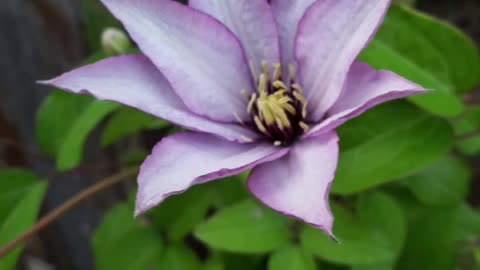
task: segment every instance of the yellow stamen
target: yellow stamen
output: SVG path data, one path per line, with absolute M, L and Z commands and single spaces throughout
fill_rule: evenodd
M 265 74 L 267 81 L 270 81 L 271 79 L 270 71 L 268 65 L 267 61 L 263 60 L 262 63 L 263 70 L 263 74 Z
M 242 119 L 241 119 L 239 115 L 235 110 L 233 113 L 237 121 L 242 125 L 244 125 L 244 123 Z
M 293 83 L 295 84 L 292 84 L 292 88 L 296 90 L 298 90 L 298 92 L 303 94 L 303 89 L 301 85 L 297 83 Z
M 245 141 L 246 142 L 253 142 L 253 139 L 250 138 L 244 135 L 241 135 L 241 139 Z
M 253 61 L 249 61 L 249 65 L 252 75 L 253 80 L 254 78 L 254 83 L 257 84 L 258 80 L 258 74 L 254 64 Z
M 266 96 L 267 92 L 267 79 L 266 75 L 262 73 L 260 76 L 260 77 L 258 85 L 258 91 L 261 95 L 265 94 Z
M 277 80 L 273 82 L 273 86 L 276 88 L 287 89 L 287 87 L 282 81 L 278 80 Z
M 295 66 L 293 64 L 289 64 L 289 78 L 291 82 L 295 81 Z
M 267 134 L 267 130 L 266 128 L 261 121 L 258 116 L 255 116 L 254 119 L 254 121 L 257 127 L 262 133 Z
M 299 126 L 303 129 L 304 133 L 307 133 L 310 129 L 310 128 L 307 124 L 302 121 L 300 121 L 299 124 Z
M 250 113 L 251 113 L 251 112 L 253 108 L 253 106 L 257 98 L 257 93 L 253 93 L 248 104 L 247 108 L 247 112 Z
M 296 91 L 294 91 L 293 94 L 296 99 L 302 104 L 302 117 L 305 118 L 306 118 L 307 110 L 308 101 L 304 98 L 302 94 Z
M 281 76 L 282 68 L 280 63 L 276 63 L 278 64 L 275 64 L 274 68 L 274 72 L 273 79 L 275 81 L 279 80 Z

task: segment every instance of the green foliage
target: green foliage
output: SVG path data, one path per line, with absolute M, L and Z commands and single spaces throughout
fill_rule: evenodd
M 115 269 L 136 270 L 143 270 L 153 266 L 157 263 L 156 260 L 163 253 L 163 246 L 161 242 L 161 236 L 156 234 L 153 229 L 142 225 L 140 221 L 133 218 L 133 204 L 129 203 L 120 204 L 113 208 L 105 217 L 102 224 L 98 227 L 94 235 L 93 242 L 93 247 L 95 254 L 97 268 L 103 270 Z
M 420 269 L 429 270 L 450 270 L 454 268 L 454 250 L 456 249 L 454 232 L 456 224 L 455 213 L 456 207 L 449 207 L 445 208 L 434 208 L 428 209 L 419 214 L 411 223 L 409 227 L 409 232 L 404 253 L 399 261 L 399 265 L 397 269 L 402 270 Z
M 336 177 L 333 187 L 333 192 L 344 194 L 350 194 L 365 190 L 395 179 L 413 174 L 425 168 L 440 158 L 450 149 L 453 139 L 453 131 L 447 122 L 427 114 L 403 101 L 398 101 L 379 106 L 365 113 L 361 116 L 347 123 L 339 128 L 341 154 Z
M 477 49 L 471 40 L 455 28 L 447 24 L 428 16 L 404 7 L 394 5 L 390 10 L 382 27 L 371 43 L 361 55 L 360 60 L 367 62 L 377 69 L 388 69 L 429 89 L 435 90 L 433 94 L 415 96 L 410 99 L 427 110 L 440 115 L 449 116 L 459 115 L 463 109 L 463 104 L 461 100 L 456 94 L 472 90 L 480 80 L 480 57 Z
M 460 139 L 456 141 L 456 145 L 463 154 L 471 156 L 480 153 L 480 134 L 478 130 L 480 126 L 480 107 L 474 107 L 465 112 L 463 116 L 454 123 L 455 133 Z
M 262 253 L 271 251 L 287 243 L 290 237 L 289 230 L 289 220 L 269 209 L 260 206 L 252 200 L 249 199 L 222 210 L 205 223 L 199 225 L 194 233 L 196 237 L 214 248 L 233 252 L 248 253 Z
M 301 233 L 301 241 L 305 249 L 322 259 L 339 264 L 354 265 L 369 265 L 392 264 L 396 261 L 403 246 L 406 232 L 406 221 L 401 207 L 397 204 L 393 198 L 385 194 L 376 192 L 378 193 L 364 193 L 359 199 L 357 206 L 356 213 L 352 213 L 349 209 L 336 203 L 332 203 L 332 210 L 335 217 L 334 229 L 334 233 L 341 243 L 339 244 L 330 239 L 322 232 L 312 227 L 308 227 Z
M 47 186 L 45 182 L 40 180 L 28 171 L 10 169 L 12 170 L 0 171 L 0 246 L 4 245 L 18 236 L 34 224 L 44 196 Z M 5 256 L 0 259 L 0 270 L 9 270 L 14 269 L 17 260 L 23 249 L 23 244 Z
M 37 137 L 39 144 L 45 152 L 56 156 L 57 160 L 57 168 L 60 170 L 66 170 L 71 169 L 80 164 L 83 154 L 83 147 L 88 136 L 95 127 L 109 114 L 120 107 L 117 103 L 103 102 L 97 101 L 92 97 L 84 95 L 79 95 L 58 91 L 54 91 L 47 99 L 39 110 L 37 117 Z
M 418 174 L 405 179 L 404 183 L 408 186 L 417 199 L 426 205 L 445 205 L 461 203 L 465 199 L 468 194 L 469 182 L 471 174 L 469 167 L 460 159 L 455 157 L 447 156 L 424 171 Z
M 138 110 L 131 108 L 127 107 L 123 107 L 114 113 L 108 122 L 103 133 L 102 138 L 102 145 L 106 146 L 110 145 L 114 143 L 125 136 L 133 134 L 143 129 L 158 129 L 166 127 L 170 124 L 153 116 L 144 113 Z
M 295 270 L 299 269 L 306 270 L 315 270 L 316 266 L 313 257 L 309 254 L 300 248 L 296 246 L 288 246 L 278 250 L 271 255 L 269 259 L 268 266 L 268 270 Z
M 167 248 L 164 253 L 163 257 L 159 257 L 156 268 L 160 270 L 165 269 L 165 270 L 170 269 L 176 269 L 201 270 L 202 268 L 200 263 L 193 251 L 181 245 L 174 245 Z
M 89 46 L 92 51 L 98 51 L 102 50 L 100 39 L 101 35 L 103 31 L 106 27 L 116 27 L 120 28 L 121 25 L 114 17 L 105 7 L 100 0 L 82 0 L 83 11 L 86 17 L 86 27 L 87 37 L 89 42 Z

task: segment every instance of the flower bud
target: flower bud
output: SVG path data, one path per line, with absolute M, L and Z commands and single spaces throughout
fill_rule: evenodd
M 114 55 L 122 54 L 127 52 L 131 47 L 131 43 L 129 39 L 126 34 L 122 31 L 116 28 L 106 28 L 103 32 L 101 38 L 102 46 L 104 51 L 109 54 Z

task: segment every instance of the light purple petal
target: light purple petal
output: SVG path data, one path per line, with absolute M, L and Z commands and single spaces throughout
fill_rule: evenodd
M 236 122 L 234 111 L 245 121 L 251 120 L 246 111 L 247 100 L 241 93 L 242 88 L 251 88 L 251 77 L 242 47 L 236 36 L 222 24 L 210 16 L 192 8 L 170 0 L 102 0 L 114 15 L 121 20 L 132 37 L 141 49 L 163 73 L 179 96 L 190 109 L 196 113 L 216 120 L 228 122 Z
M 264 60 L 271 64 L 279 62 L 280 58 L 278 35 L 272 11 L 270 5 L 264 0 L 190 0 L 189 5 L 206 13 L 211 15 L 225 24 L 231 31 L 235 33 L 242 43 L 247 55 L 248 60 L 254 64 L 259 73 L 261 69 L 261 61 Z
M 216 134 L 229 140 L 242 141 L 242 135 L 256 139 L 255 134 L 246 128 L 233 124 L 217 123 L 191 113 L 173 91 L 171 87 L 164 77 L 146 56 L 140 55 L 123 55 L 102 60 L 92 65 L 87 65 L 62 75 L 52 80 L 41 82 L 76 93 L 89 93 L 101 100 L 110 100 L 140 109 L 145 112 L 172 122 L 190 129 Z
M 305 96 L 309 101 L 309 115 L 311 122 L 319 121 L 340 96 L 349 68 L 360 52 L 373 36 L 382 21 L 390 3 L 390 0 L 322 0 L 314 3 L 306 12 L 299 25 L 295 43 L 295 53 L 298 63 L 300 80 L 305 90 Z
M 338 160 L 338 137 L 333 131 L 322 135 L 304 140 L 294 145 L 288 154 L 277 160 L 259 165 L 253 169 L 248 182 L 249 189 L 258 199 L 271 208 L 282 213 L 302 220 L 332 235 L 333 217 L 329 208 L 328 197 L 331 184 L 334 178 Z
M 367 64 L 359 62 L 354 62 L 348 75 L 344 91 L 339 99 L 329 111 L 326 119 L 321 123 L 314 127 L 306 136 L 313 136 L 330 130 L 342 124 L 349 119 L 357 116 L 372 107 L 378 104 L 395 99 L 402 98 L 414 94 L 426 92 L 422 87 L 403 78 L 390 71 L 377 71 L 373 69 Z
M 305 12 L 311 4 L 315 2 L 315 0 L 272 0 L 271 3 L 277 25 L 280 39 L 281 54 L 283 63 L 288 64 L 295 64 L 294 53 L 294 41 L 298 25 Z
M 236 174 L 259 164 L 280 158 L 288 152 L 289 148 L 278 148 L 269 143 L 255 144 L 239 144 L 219 139 L 210 135 L 198 133 L 178 133 L 164 139 L 155 146 L 150 156 L 146 159 L 141 167 L 138 179 L 139 188 L 137 196 L 136 209 L 136 215 L 140 214 L 160 203 L 169 196 L 183 192 L 193 185 L 207 182 L 219 178 Z

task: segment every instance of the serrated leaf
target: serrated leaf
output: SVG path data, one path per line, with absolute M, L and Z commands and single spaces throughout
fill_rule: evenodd
M 337 130 L 340 136 L 340 159 L 336 177 L 332 189 L 333 193 L 350 194 L 362 191 L 399 178 L 411 175 L 427 167 L 443 156 L 451 147 L 453 140 L 453 132 L 449 124 L 445 121 L 423 112 L 414 106 L 402 101 L 397 101 L 379 106 L 348 122 Z
M 406 233 L 406 222 L 401 208 L 392 198 L 385 194 L 381 193 L 363 194 L 358 204 L 357 215 L 354 215 L 338 204 L 332 203 L 332 210 L 335 216 L 334 233 L 341 242 L 341 244 L 337 244 L 324 233 L 312 227 L 306 228 L 301 235 L 301 243 L 304 248 L 320 258 L 330 262 L 346 265 L 385 265 L 392 264 L 397 258 L 403 246 L 404 240 Z
M 268 270 L 315 270 L 316 266 L 313 257 L 308 253 L 304 251 L 299 247 L 295 246 L 288 246 L 272 253 L 269 259 L 268 266 Z
M 252 200 L 246 200 L 231 207 L 223 209 L 205 223 L 199 225 L 195 231 L 195 236 L 202 241 L 214 248 L 233 252 L 246 253 L 262 253 L 271 251 L 287 243 L 290 237 L 289 230 L 289 220 L 283 216 L 269 209 L 260 206 Z
M 29 188 L 25 190 L 22 186 L 23 193 L 21 197 L 10 210 L 12 210 L 4 216 L 0 216 L 0 246 L 4 245 L 28 229 L 34 224 L 44 196 L 47 186 L 46 182 L 42 182 L 36 181 L 36 183 L 31 184 Z M 24 245 L 21 245 L 0 259 L 0 270 L 9 270 L 13 269 L 20 254 L 23 249 Z M 9 181 L 11 179 L 1 179 L 1 182 Z M 10 191 L 15 192 L 15 188 Z
M 447 156 L 430 167 L 426 170 L 416 175 L 406 178 L 403 182 L 411 191 L 415 195 L 418 200 L 427 205 L 440 205 L 457 204 L 463 201 L 468 194 L 469 182 L 471 175 L 469 167 L 461 159 L 451 156 Z
M 128 135 L 133 134 L 142 130 L 147 129 L 157 129 L 166 127 L 170 124 L 153 116 L 147 114 L 135 109 L 128 107 L 123 107 L 114 113 L 108 122 L 103 132 L 102 137 L 102 145 L 105 146 L 111 145 L 120 139 Z
M 456 94 L 471 90 L 480 81 L 480 58 L 477 48 L 468 37 L 450 25 L 403 6 L 393 5 L 387 15 L 384 23 L 376 36 L 360 57 L 360 61 L 364 61 L 379 69 L 387 69 L 421 85 L 426 88 L 436 90 L 433 94 L 415 96 L 410 99 L 415 103 L 430 111 L 443 116 L 457 116 L 463 109 L 463 104 L 461 100 Z

